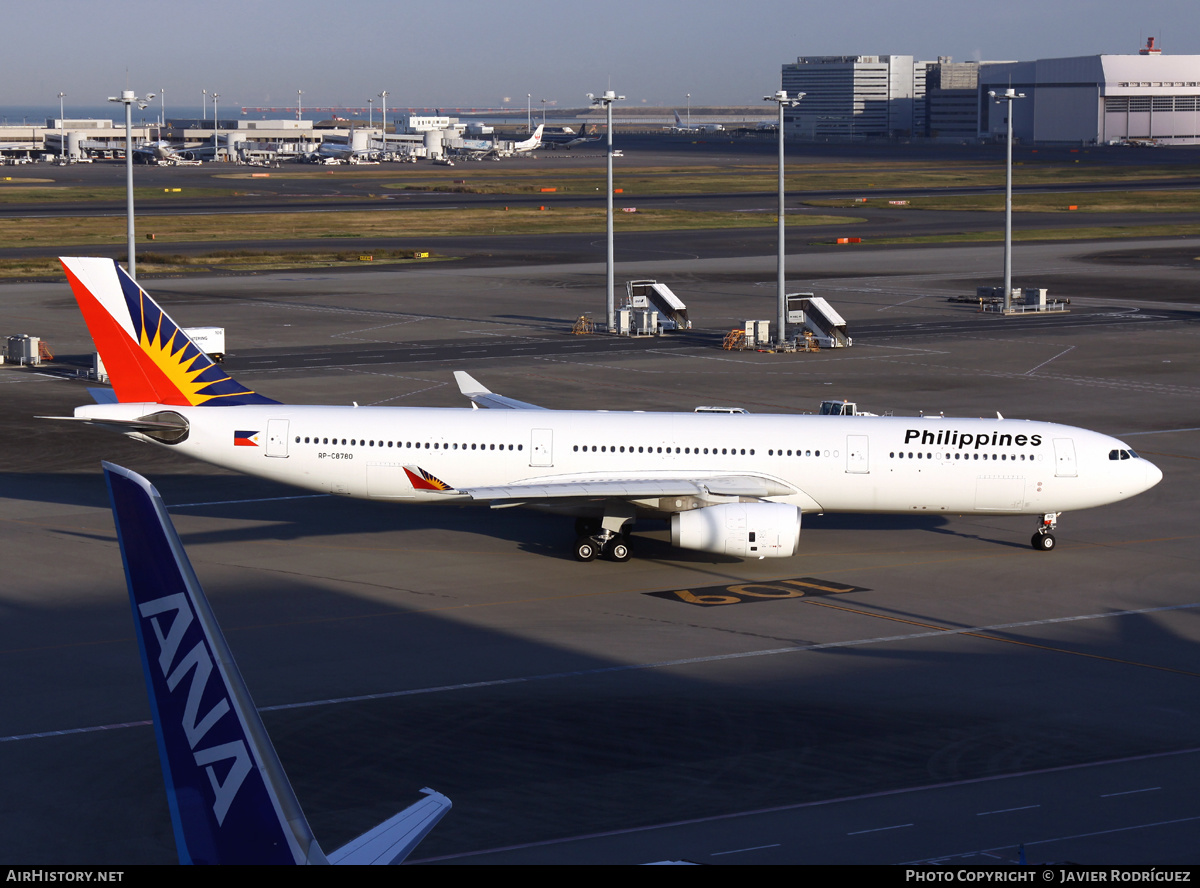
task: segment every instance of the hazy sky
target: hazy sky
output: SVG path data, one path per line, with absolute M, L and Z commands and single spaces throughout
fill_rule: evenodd
M 295 106 L 297 88 L 304 90 L 304 106 L 360 106 L 386 88 L 389 106 L 500 107 L 525 107 L 528 92 L 536 109 L 543 97 L 564 107 L 585 105 L 585 93 L 613 88 L 634 103 L 683 107 L 690 92 L 692 104 L 758 104 L 764 94 L 778 88 L 781 65 L 800 55 L 911 54 L 919 58 L 1014 59 L 1135 52 L 1146 36 L 1157 35 L 1165 53 L 1200 54 L 1200 17 L 1194 0 L 985 0 L 814 2 L 771 0 L 611 0 L 581 3 L 541 0 L 490 2 L 367 0 L 205 0 L 177 3 L 166 0 L 45 0 L 5 4 L 0 62 L 0 105 L 52 105 L 61 89 L 68 103 L 92 108 L 127 85 L 140 94 L 165 89 L 168 116 L 199 113 L 202 89 L 220 92 L 222 110 L 246 106 Z

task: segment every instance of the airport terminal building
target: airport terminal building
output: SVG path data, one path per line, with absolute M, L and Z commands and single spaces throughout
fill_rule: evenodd
M 790 96 L 802 91 L 805 99 L 785 113 L 785 136 L 797 140 L 849 140 L 920 137 L 966 141 L 1003 140 L 1006 130 L 1005 108 L 987 95 L 1011 87 L 1026 97 L 1014 102 L 1014 137 L 1020 143 L 1054 145 L 1142 144 L 1168 146 L 1200 144 L 1200 55 L 1165 56 L 1150 43 L 1138 54 L 1101 55 L 1037 60 L 953 63 L 948 56 L 929 63 L 906 55 L 852 56 L 803 56 L 782 67 L 781 86 Z
M 906 137 L 924 130 L 925 62 L 915 62 L 912 55 L 881 55 L 877 56 L 800 56 L 794 64 L 784 64 L 782 71 L 782 88 L 790 95 L 806 93 L 800 104 L 785 111 L 784 126 L 786 137 L 800 139 L 849 139 Z

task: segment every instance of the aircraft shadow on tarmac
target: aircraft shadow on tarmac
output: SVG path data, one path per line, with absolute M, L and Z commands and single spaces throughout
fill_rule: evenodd
M 197 534 L 180 531 L 185 544 L 326 537 L 399 531 L 439 530 L 474 534 L 515 543 L 521 551 L 572 561 L 571 545 L 575 538 L 572 518 L 523 509 L 505 509 L 502 515 L 479 505 L 422 505 L 359 500 L 324 495 L 244 476 L 148 472 L 172 514 L 202 515 L 239 521 L 239 528 Z M 803 516 L 801 554 L 805 554 L 805 533 L 824 531 L 902 532 L 922 531 L 1024 550 L 1026 542 L 954 529 L 945 515 L 824 514 Z M 103 508 L 106 494 L 101 473 L 0 473 L 0 496 L 15 500 Z M 639 521 L 632 536 L 635 557 L 676 563 L 737 564 L 741 558 L 675 548 L 670 544 L 667 524 L 657 521 Z M 1013 533 L 1019 538 L 1023 525 L 1013 524 Z
M 195 534 L 180 530 L 185 544 L 326 537 L 400 531 L 448 531 L 474 534 L 515 543 L 521 551 L 572 561 L 571 543 L 575 540 L 572 518 L 523 509 L 504 510 L 503 516 L 480 505 L 423 505 L 357 500 L 314 493 L 264 480 L 240 476 L 148 471 L 172 513 L 236 520 L 239 528 Z M 954 529 L 950 517 L 937 515 L 823 514 L 804 516 L 801 536 L 804 555 L 805 534 L 823 531 L 902 532 L 923 531 L 1017 549 L 1029 548 L 1024 541 Z M 15 500 L 103 508 L 106 494 L 101 473 L 0 473 L 0 496 Z M 736 564 L 744 559 L 676 548 L 669 543 L 669 530 L 663 521 L 643 521 L 636 524 L 632 539 L 636 558 L 681 563 Z M 1017 538 L 1024 526 L 1014 522 L 1012 530 Z
M 1111 623 L 1100 636 L 1070 644 L 1088 658 L 1066 658 L 1067 668 L 1046 673 L 1047 659 L 1069 653 L 973 638 L 967 647 L 924 639 L 896 645 L 843 648 L 740 661 L 737 682 L 703 680 L 701 673 L 641 668 L 564 644 L 560 647 L 422 610 L 429 601 L 397 588 L 390 603 L 332 590 L 318 581 L 253 569 L 251 580 L 207 584 L 275 745 L 316 832 L 337 843 L 407 800 L 414 781 L 434 785 L 455 800 L 455 813 L 421 845 L 424 858 L 722 814 L 1160 751 L 1200 728 L 1196 713 L 1163 714 L 1171 683 L 1192 680 L 1143 670 L 1149 692 L 1117 727 L 1108 711 L 1110 691 L 1090 663 L 1162 644 L 1164 631 L 1150 615 Z M 170 862 L 175 855 L 149 726 L 134 727 L 4 745 L 0 763 L 14 766 L 15 799 L 36 791 L 43 804 L 22 819 L 30 833 L 0 839 L 0 857 Z M 133 643 L 119 632 L 129 615 L 115 588 L 111 601 L 73 606 L 70 632 L 120 640 L 72 647 L 73 672 L 48 671 L 49 682 L 81 674 L 49 711 L 23 730 L 66 728 L 145 717 Z M 808 614 L 802 599 L 777 602 L 778 638 L 802 647 Z M 18 615 L 31 637 L 62 637 L 63 613 L 31 606 Z M 796 862 L 821 862 L 821 849 L 799 843 Z M 648 601 L 645 606 L 670 618 L 673 605 Z M 52 842 L 70 840 L 70 854 Z

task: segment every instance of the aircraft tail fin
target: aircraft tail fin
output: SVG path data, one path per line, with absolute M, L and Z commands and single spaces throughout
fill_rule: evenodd
M 675 122 L 676 128 L 682 128 L 684 125 L 682 120 L 677 110 L 673 111 Z
M 307 822 L 159 494 L 145 478 L 107 461 L 104 465 L 126 576 L 180 863 L 241 864 L 328 864 Z M 403 859 L 451 807 L 447 798 L 426 789 L 427 797 L 334 853 L 339 863 L 393 863 Z
M 68 280 L 111 381 L 118 400 L 123 403 L 149 402 L 181 406 L 219 406 L 278 403 L 241 385 L 211 360 L 114 260 L 102 258 L 61 258 Z
M 151 707 L 180 863 L 303 863 L 325 861 L 293 793 L 214 616 L 157 491 L 144 478 L 120 466 L 104 463 Z

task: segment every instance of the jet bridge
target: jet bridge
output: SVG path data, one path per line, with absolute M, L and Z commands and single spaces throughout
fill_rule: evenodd
M 795 293 L 786 295 L 789 323 L 800 323 L 813 334 L 821 348 L 851 347 L 853 341 L 848 333 L 846 320 L 829 305 L 824 298 L 815 296 L 811 293 Z
M 662 316 L 663 322 L 659 325 L 659 329 L 691 329 L 686 306 L 670 289 L 667 285 L 650 280 L 627 281 L 627 301 L 630 308 L 636 310 L 653 308 Z

